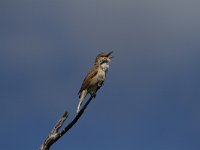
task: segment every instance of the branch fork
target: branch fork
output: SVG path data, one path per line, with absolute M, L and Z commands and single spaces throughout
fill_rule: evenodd
M 82 115 L 87 107 L 88 105 L 94 97 L 95 96 L 91 96 L 88 100 L 84 105 L 77 115 L 74 118 L 67 126 L 60 131 L 59 131 L 63 125 L 69 115 L 69 112 L 66 111 L 62 116 L 57 122 L 52 130 L 48 136 L 42 144 L 39 149 L 40 150 L 49 150 L 52 145 L 66 133 L 73 127 Z

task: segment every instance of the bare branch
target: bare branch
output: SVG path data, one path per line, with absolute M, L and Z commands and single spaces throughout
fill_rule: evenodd
M 87 107 L 88 105 L 94 97 L 91 96 L 89 99 L 82 108 L 72 121 L 62 130 L 59 133 L 59 130 L 63 125 L 65 121 L 69 115 L 68 111 L 67 113 L 66 111 L 60 119 L 59 119 L 54 127 L 51 132 L 46 139 L 42 144 L 39 150 L 49 150 L 51 146 L 67 132 L 72 128 L 82 115 Z

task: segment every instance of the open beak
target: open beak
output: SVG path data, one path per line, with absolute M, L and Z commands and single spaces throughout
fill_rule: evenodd
M 109 52 L 106 56 L 107 57 L 110 59 L 114 58 L 113 57 L 111 54 L 114 52 L 113 51 Z

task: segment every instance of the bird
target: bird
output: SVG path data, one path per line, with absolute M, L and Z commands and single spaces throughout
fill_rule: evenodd
M 107 73 L 109 68 L 109 64 L 111 60 L 113 57 L 111 54 L 114 52 L 112 51 L 108 53 L 106 53 L 102 52 L 96 56 L 95 62 L 94 64 L 89 71 L 83 81 L 80 89 L 78 93 L 79 97 L 79 101 L 77 109 L 77 112 L 78 114 L 81 108 L 81 105 L 85 97 L 89 94 L 94 98 L 96 97 L 96 93 L 102 86 L 103 85 L 106 78 Z

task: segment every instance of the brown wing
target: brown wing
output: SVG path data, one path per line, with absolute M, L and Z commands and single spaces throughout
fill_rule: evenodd
M 90 81 L 98 72 L 98 68 L 99 66 L 98 65 L 94 65 L 89 71 L 85 78 L 84 79 L 82 84 L 81 89 L 80 89 L 78 94 L 80 94 L 83 90 L 88 88 Z

